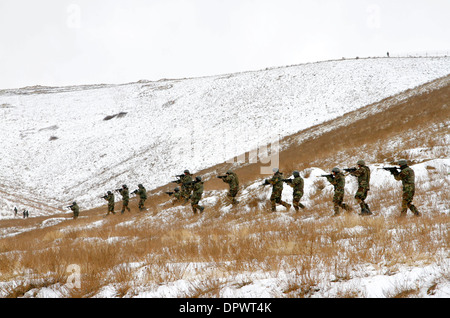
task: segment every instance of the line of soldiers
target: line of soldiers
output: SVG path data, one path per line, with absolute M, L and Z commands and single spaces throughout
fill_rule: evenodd
M 173 192 L 165 192 L 170 196 L 174 196 L 173 204 L 178 201 L 179 202 L 184 201 L 183 204 L 186 204 L 190 199 L 193 212 L 195 215 L 199 210 L 201 214 L 205 208 L 199 205 L 204 189 L 204 183 L 199 175 L 193 178 L 193 176 L 188 170 L 184 170 L 184 174 L 176 176 L 177 180 L 171 182 L 180 185 L 181 189 L 177 186 Z M 216 178 L 220 178 L 223 182 L 228 183 L 230 188 L 227 197 L 233 206 L 239 203 L 236 199 L 239 189 L 239 180 L 235 172 L 228 170 L 225 175 L 220 175 Z
M 266 180 L 261 186 L 272 185 L 272 193 L 270 199 L 272 211 L 276 211 L 276 205 L 280 204 L 289 210 L 292 205 L 282 200 L 283 183 L 287 184 L 293 188 L 293 197 L 292 204 L 296 212 L 305 207 L 300 201 L 304 193 L 304 181 L 297 170 L 292 172 L 293 179 L 285 179 L 278 168 L 274 168 L 272 178 Z M 204 189 L 204 183 L 200 176 L 193 177 L 189 170 L 185 170 L 184 174 L 176 176 L 177 180 L 171 182 L 180 185 L 171 192 L 165 192 L 170 196 L 174 196 L 173 204 L 178 201 L 185 205 L 190 199 L 192 208 L 194 214 L 202 213 L 206 207 L 199 205 Z M 396 180 L 402 181 L 403 193 L 401 216 L 405 216 L 409 208 L 417 216 L 421 215 L 412 203 L 415 191 L 415 179 L 414 172 L 407 164 L 407 160 L 401 159 L 397 164 L 401 167 L 387 167 L 381 168 L 390 172 Z M 366 201 L 370 187 L 370 169 L 366 165 L 364 160 L 357 160 L 357 168 L 347 168 L 342 170 L 357 178 L 358 188 L 354 198 L 360 206 L 361 210 L 360 215 L 373 215 Z M 331 174 L 319 176 L 324 177 L 334 186 L 333 202 L 334 206 L 334 216 L 340 215 L 340 208 L 348 211 L 352 210 L 350 206 L 344 203 L 345 174 L 338 168 L 334 167 Z M 225 175 L 216 177 L 229 184 L 227 196 L 233 206 L 239 203 L 236 199 L 239 189 L 239 179 L 235 172 L 228 170 Z M 126 210 L 130 211 L 129 205 L 129 188 L 124 184 L 121 189 L 116 189 L 122 196 L 122 215 Z M 139 205 L 139 211 L 145 210 L 144 205 L 147 196 L 146 191 L 142 184 L 138 184 L 138 189 L 132 192 L 140 196 Z M 102 198 L 108 201 L 108 211 L 106 216 L 114 212 L 115 201 L 114 192 L 109 191 Z M 79 206 L 74 202 L 69 208 L 73 211 L 75 219 L 79 214 Z
M 415 175 L 413 170 L 408 165 L 406 159 L 401 159 L 396 163 L 400 166 L 399 170 L 397 167 L 385 167 L 381 169 L 389 171 L 397 181 L 402 181 L 403 194 L 402 199 L 402 209 L 400 215 L 401 217 L 406 216 L 408 207 L 416 217 L 421 215 L 412 203 L 415 191 Z M 360 215 L 373 215 L 368 205 L 365 201 L 366 198 L 370 189 L 370 170 L 366 165 L 364 160 L 358 160 L 357 164 L 358 168 L 351 168 L 343 169 L 351 175 L 357 177 L 358 187 L 355 197 L 361 209 Z M 333 199 L 335 216 L 340 214 L 339 207 L 349 212 L 351 209 L 347 204 L 343 203 L 345 182 L 345 175 L 339 168 L 335 167 L 332 170 L 332 175 L 323 175 L 320 177 L 326 177 L 329 182 L 334 186 L 334 195 Z
M 122 196 L 122 204 L 121 215 L 127 210 L 131 213 L 131 211 L 128 205 L 130 198 L 130 193 L 128 188 L 125 183 L 121 188 L 114 190 Z M 144 205 L 147 198 L 147 193 L 145 188 L 142 184 L 138 184 L 138 188 L 131 193 L 139 196 L 139 201 L 138 206 L 140 212 L 146 209 Z M 115 196 L 112 191 L 108 191 L 106 195 L 100 198 L 105 199 L 108 203 L 108 208 L 106 216 L 108 216 L 110 213 L 115 214 L 114 207 L 115 209 Z
M 272 185 L 272 193 L 270 199 L 272 212 L 276 210 L 276 205 L 279 204 L 289 210 L 291 205 L 282 200 L 283 183 L 286 183 L 293 188 L 293 203 L 294 209 L 298 212 L 299 208 L 304 209 L 305 207 L 300 201 L 304 192 L 304 181 L 297 170 L 293 172 L 293 179 L 284 179 L 282 173 L 276 168 L 273 169 L 274 174 L 271 179 L 266 179 L 262 186 L 268 185 Z M 407 165 L 407 161 L 403 159 L 398 161 L 399 169 L 396 167 L 389 167 L 381 168 L 391 172 L 396 181 L 402 181 L 403 191 L 402 208 L 400 216 L 405 216 L 409 208 L 416 216 L 421 216 L 417 209 L 412 203 L 415 191 L 415 180 L 414 171 Z M 358 187 L 355 198 L 361 209 L 360 215 L 364 216 L 373 214 L 365 200 L 370 189 L 370 169 L 366 165 L 364 160 L 357 160 L 357 168 L 342 169 L 357 178 Z M 333 203 L 334 205 L 334 216 L 338 216 L 341 208 L 347 211 L 352 211 L 351 207 L 343 202 L 344 198 L 345 179 L 345 175 L 338 167 L 332 169 L 331 174 L 319 176 L 324 177 L 333 185 L 334 189 Z

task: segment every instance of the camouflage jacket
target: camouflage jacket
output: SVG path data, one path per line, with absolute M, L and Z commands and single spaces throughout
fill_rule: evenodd
M 232 173 L 227 175 L 227 177 L 222 180 L 230 185 L 230 189 L 237 189 L 239 186 L 239 181 L 237 176 L 233 171 Z
M 119 191 L 121 195 L 123 200 L 125 201 L 129 200 L 129 190 L 126 188 L 121 188 L 123 189 L 119 189 L 121 190 Z
M 180 179 L 181 186 L 182 190 L 187 190 L 191 191 L 193 187 L 192 185 L 188 184 L 189 183 L 193 181 L 192 176 L 192 174 L 185 174 L 187 175 L 183 175 Z
M 370 169 L 366 166 L 362 166 L 353 172 L 350 172 L 350 174 L 357 177 L 359 187 L 365 188 L 365 189 L 369 190 L 370 188 Z
M 268 181 L 272 186 L 273 191 L 282 191 L 283 189 L 283 174 L 280 172 L 276 173 L 275 173 L 272 178 L 268 180 Z
M 344 192 L 345 184 L 345 177 L 341 172 L 337 172 L 334 178 L 329 176 L 327 176 L 327 179 L 334 187 L 335 192 Z
M 112 193 L 108 195 L 107 195 L 104 197 L 107 202 L 108 200 L 108 205 L 114 205 L 115 201 L 115 197 L 113 193 Z
M 74 204 L 70 206 L 70 209 L 75 213 L 79 213 L 79 206 L 76 204 Z
M 299 176 L 300 177 L 295 177 L 292 182 L 293 183 L 288 183 L 293 189 L 294 195 L 299 194 L 303 194 L 304 190 L 304 182 L 303 178 Z
M 404 167 L 406 168 L 401 169 L 401 171 L 399 174 L 395 175 L 394 176 L 396 180 L 402 181 L 403 189 L 406 190 L 404 189 L 414 188 L 415 186 L 415 175 L 413 170 L 408 166 Z
M 203 193 L 204 187 L 204 182 L 195 182 L 193 188 L 192 198 L 196 199 L 200 199 Z
M 137 195 L 139 195 L 141 199 L 147 199 L 147 196 L 145 187 L 141 186 L 143 187 L 138 188 L 137 193 Z

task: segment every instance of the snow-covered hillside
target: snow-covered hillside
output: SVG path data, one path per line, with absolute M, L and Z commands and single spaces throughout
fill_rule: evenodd
M 126 183 L 132 191 L 141 182 L 148 190 L 165 184 L 186 168 L 194 172 L 224 161 L 269 142 L 339 116 L 343 114 L 446 75 L 450 73 L 450 57 L 430 58 L 366 59 L 333 61 L 202 78 L 137 82 L 129 84 L 55 88 L 36 87 L 0 91 L 0 132 L 2 136 L 0 187 L 0 218 L 14 217 L 13 207 L 26 208 L 37 214 L 52 214 L 75 199 L 85 209 L 104 204 L 101 195 Z

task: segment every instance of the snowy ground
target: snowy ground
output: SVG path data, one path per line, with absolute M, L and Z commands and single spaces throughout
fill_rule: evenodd
M 299 268 L 281 264 L 277 271 L 255 270 L 228 276 L 216 262 L 182 262 L 165 263 L 161 271 L 167 273 L 168 280 L 157 284 L 149 284 L 146 276 L 153 267 L 145 260 L 117 265 L 111 272 L 121 267 L 131 271 L 133 279 L 128 282 L 130 291 L 123 297 L 166 298 L 189 296 L 199 286 L 221 286 L 217 296 L 223 298 L 268 298 L 289 296 L 285 293 L 291 286 L 302 284 Z M 448 257 L 448 249 L 439 249 L 433 257 L 436 261 L 417 261 L 411 260 L 410 264 L 389 265 L 389 259 L 379 263 L 359 263 L 345 269 L 345 279 L 321 266 L 319 261 L 310 274 L 316 282 L 305 296 L 315 298 L 352 297 L 382 298 L 391 297 L 403 291 L 414 290 L 413 297 L 426 298 L 448 298 L 450 294 L 450 282 L 447 278 L 450 270 L 450 261 Z M 444 189 L 450 187 L 450 158 L 429 160 L 412 166 L 416 174 L 418 187 L 422 190 L 438 185 Z M 116 224 L 116 229 L 120 227 L 140 226 L 145 223 L 165 225 L 176 223 L 179 216 L 189 219 L 192 213 L 188 207 L 174 206 L 168 202 L 161 204 L 161 211 L 157 214 L 148 214 L 139 218 L 139 223 L 134 219 L 128 219 Z M 255 227 L 265 222 L 275 222 L 288 225 L 294 224 L 300 228 L 311 222 L 322 222 L 329 219 L 332 212 L 331 205 L 329 216 L 306 215 L 299 217 L 293 212 L 286 212 L 284 207 L 278 206 L 278 212 L 271 214 L 270 221 L 265 214 L 254 220 Z M 380 164 L 369 165 L 372 172 L 371 185 L 374 194 L 381 188 L 397 191 L 401 186 L 387 171 L 378 169 Z M 242 189 L 240 196 L 240 213 L 250 213 L 251 209 L 247 204 L 250 197 L 260 197 L 261 201 L 268 201 L 271 190 L 260 187 L 262 179 Z M 59 284 L 33 289 L 27 292 L 23 297 L 65 297 L 68 286 Z M 305 194 L 301 201 L 308 207 L 312 208 L 310 203 L 316 188 L 317 177 L 327 172 L 317 168 L 311 168 L 305 179 Z M 66 218 L 55 217 L 43 221 L 38 227 L 18 229 L 8 228 L 0 236 L 5 237 L 66 222 Z M 352 249 L 351 236 L 370 231 L 369 226 L 362 224 L 343 229 L 351 238 L 343 238 L 334 244 L 347 245 Z M 430 206 L 421 196 L 419 209 L 425 218 L 435 215 L 439 198 L 432 195 L 426 198 L 432 201 Z M 121 283 L 112 282 L 102 287 L 94 296 L 102 298 L 116 297 L 122 287 Z M 224 197 L 226 191 L 211 191 L 206 194 L 202 202 L 207 208 L 212 207 Z M 383 218 L 387 222 L 399 213 L 397 205 L 376 212 L 375 218 Z M 346 202 L 356 190 L 355 177 L 346 176 Z M 203 217 L 187 224 L 185 229 L 197 230 L 208 226 L 207 219 Z M 332 196 L 332 186 L 327 183 L 321 194 L 321 201 L 330 201 Z M 108 223 L 107 218 L 84 225 L 86 229 L 100 228 Z M 286 186 L 283 192 L 283 199 L 290 203 L 292 199 L 292 189 Z M 132 239 L 111 235 L 105 243 L 112 244 L 117 242 Z M 223 205 L 217 220 L 232 212 L 229 205 Z M 439 213 L 450 214 L 450 206 L 442 206 Z M 392 235 L 402 237 L 401 229 L 392 228 Z M 250 224 L 233 223 L 228 225 L 236 229 Z M 75 231 L 81 228 L 66 227 L 59 231 Z M 448 231 L 448 224 L 442 224 L 441 231 Z M 4 282 L 0 287 L 11 285 L 15 282 Z M 437 231 L 435 239 L 442 240 Z M 368 204 L 373 204 L 372 199 L 369 195 Z M 95 236 L 84 240 L 96 240 Z
M 195 172 L 296 132 L 446 75 L 450 73 L 450 57 L 434 58 L 386 58 L 333 61 L 202 78 L 172 80 L 148 81 L 112 86 L 105 85 L 57 88 L 35 87 L 0 91 L 0 132 L 2 136 L 0 187 L 0 218 L 12 218 L 14 208 L 30 210 L 31 215 L 56 213 L 76 199 L 83 210 L 104 204 L 101 195 L 126 183 L 132 191 L 142 182 L 149 190 L 165 184 L 185 169 Z

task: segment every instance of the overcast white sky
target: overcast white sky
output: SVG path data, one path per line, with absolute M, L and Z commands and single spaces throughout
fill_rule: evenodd
M 0 0 L 0 89 L 37 85 L 60 85 L 133 82 L 141 79 L 156 80 L 163 78 L 179 78 L 221 74 L 345 57 L 385 56 L 388 50 L 392 55 L 409 52 L 450 52 L 450 0 L 196 0 Z

